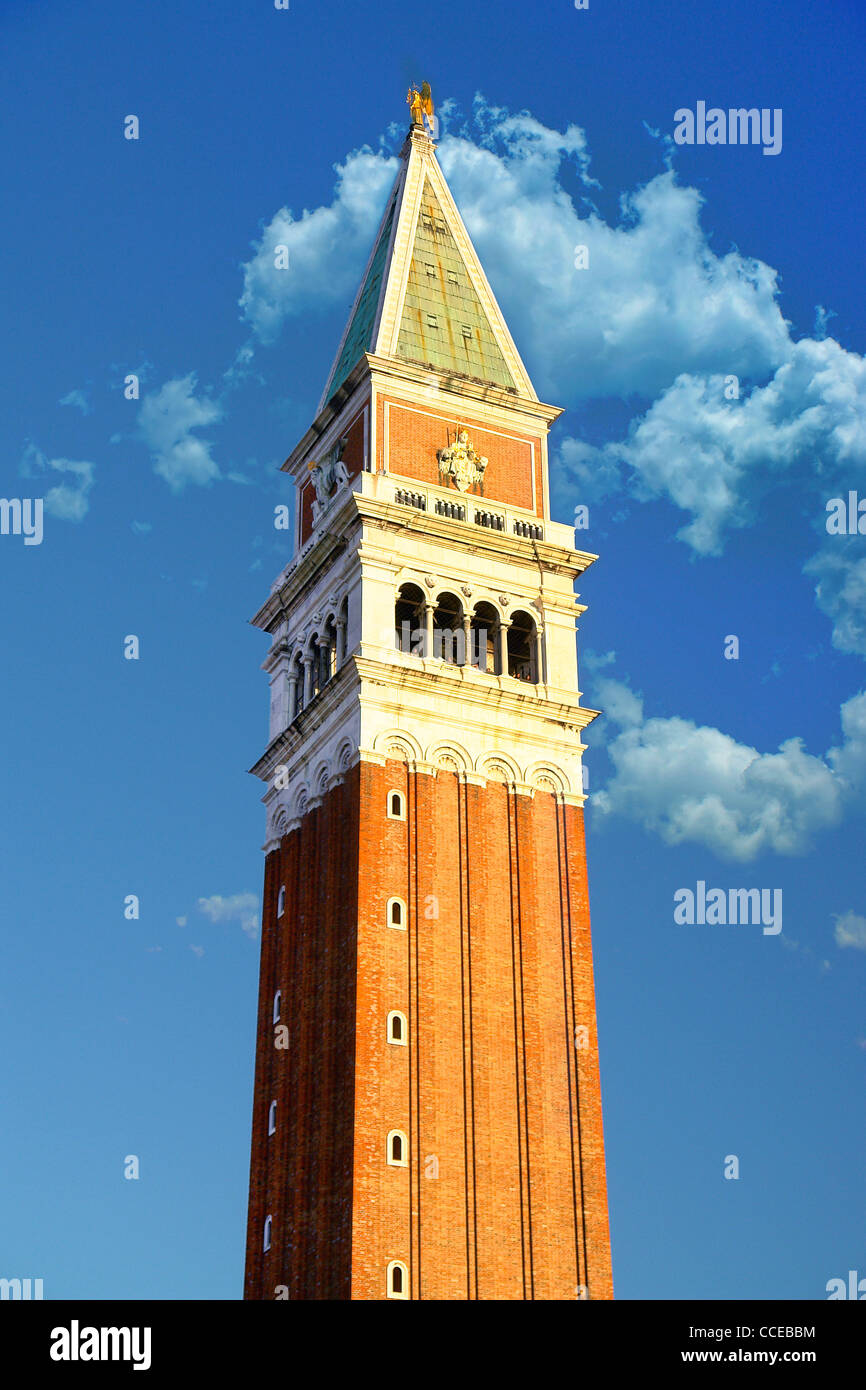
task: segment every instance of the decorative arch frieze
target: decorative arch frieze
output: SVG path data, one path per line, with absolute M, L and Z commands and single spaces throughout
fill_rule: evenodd
M 565 772 L 555 764 L 547 762 L 540 762 L 527 767 L 525 775 L 525 780 L 529 785 L 542 790 L 556 793 L 560 795 L 571 791 L 571 783 Z
M 421 745 L 411 734 L 403 730 L 382 731 L 374 737 L 373 749 L 389 758 L 393 758 L 408 762 L 423 760 L 423 751 Z
M 340 746 L 336 754 L 335 763 L 336 771 L 341 774 L 346 772 L 352 764 L 354 751 L 351 741 L 345 740 Z
M 324 761 L 319 764 L 310 784 L 312 793 L 311 804 L 316 805 L 320 804 L 328 790 L 332 774 L 330 762 Z
M 472 769 L 472 758 L 465 749 L 454 740 L 433 743 L 427 751 L 426 760 L 429 764 L 447 771 L 460 772 L 465 772 Z
M 496 752 L 481 755 L 477 761 L 476 770 L 490 780 L 510 784 L 520 783 L 524 780 L 519 766 L 509 755 L 502 752 Z
M 310 794 L 307 785 L 302 785 L 296 792 L 294 798 L 292 808 L 292 820 L 293 824 L 300 824 L 310 807 Z

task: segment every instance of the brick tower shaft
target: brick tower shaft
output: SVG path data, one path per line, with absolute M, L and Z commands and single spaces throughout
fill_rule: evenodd
M 584 828 L 581 732 L 596 714 L 579 704 L 574 580 L 596 557 L 574 549 L 574 531 L 549 517 L 547 434 L 559 411 L 536 396 L 423 129 L 414 125 L 316 419 L 284 465 L 297 485 L 295 553 L 253 621 L 270 635 L 270 740 L 253 771 L 262 780 L 268 817 L 245 1293 L 251 1299 L 611 1299 L 612 1291 Z

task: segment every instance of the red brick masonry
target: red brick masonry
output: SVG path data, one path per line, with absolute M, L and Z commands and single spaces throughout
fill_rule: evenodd
M 515 794 L 501 784 L 473 785 L 442 769 L 433 777 L 395 762 L 357 765 L 267 858 L 266 870 L 245 1298 L 273 1299 L 284 1284 L 292 1299 L 385 1299 L 387 1264 L 396 1259 L 407 1265 L 413 1299 L 539 1299 L 612 1298 L 612 1287 L 582 809 L 557 803 L 553 793 Z M 386 1136 L 396 1128 L 408 1136 L 408 1167 L 386 1163 Z M 386 1022 L 390 1010 L 400 1010 L 408 1021 L 408 1047 L 387 1043 Z M 273 997 L 279 987 L 290 1047 L 274 1046 Z M 397 896 L 408 906 L 408 931 L 386 925 L 387 902 Z M 406 820 L 386 817 L 388 791 L 405 795 Z M 273 1215 L 271 1250 L 261 1251 L 266 1214 Z M 268 1106 L 277 1099 L 276 1134 L 267 1136 Z M 279 884 L 286 884 L 285 913 L 276 920 Z

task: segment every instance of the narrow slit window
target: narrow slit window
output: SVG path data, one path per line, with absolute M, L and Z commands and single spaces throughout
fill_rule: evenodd
M 277 914 L 278 919 L 284 914 L 285 908 L 285 900 L 286 892 L 285 885 L 281 885 L 278 893 Z
M 406 930 L 406 907 L 404 902 L 398 898 L 393 898 L 389 900 L 387 911 L 387 923 L 389 927 L 401 930 Z
M 277 1100 L 272 1100 L 269 1106 L 268 1117 L 268 1134 L 269 1136 L 275 1133 L 276 1129 L 276 1122 Z
M 391 790 L 388 794 L 387 814 L 389 818 L 405 820 L 405 800 L 403 794 L 395 790 Z
M 265 1220 L 263 1235 L 263 1251 L 268 1252 L 271 1246 L 272 1224 L 272 1216 L 268 1215 Z
M 387 1021 L 387 1039 L 389 1043 L 406 1046 L 407 1042 L 407 1026 L 405 1017 L 401 1012 L 393 1011 L 388 1014 Z
M 273 1005 L 273 1023 L 276 1024 L 280 1021 L 281 1001 L 281 991 L 277 990 L 274 996 Z
M 387 1270 L 386 1285 L 387 1297 L 408 1300 L 408 1272 L 405 1264 L 399 1261 L 393 1261 L 388 1264 Z
M 405 1134 L 400 1131 L 392 1131 L 388 1134 L 386 1147 L 387 1157 L 387 1163 L 391 1166 L 408 1166 L 408 1146 Z

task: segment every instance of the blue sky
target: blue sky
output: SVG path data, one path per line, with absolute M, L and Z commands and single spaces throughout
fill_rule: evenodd
M 602 556 L 582 581 L 581 672 L 585 702 L 608 713 L 591 731 L 588 843 L 615 1283 L 619 1298 L 824 1298 L 827 1280 L 865 1266 L 863 1199 L 866 901 L 862 869 L 866 767 L 866 540 L 826 533 L 826 500 L 866 488 L 866 285 L 862 273 L 864 11 L 857 3 L 630 3 L 465 5 L 265 3 L 5 3 L 2 8 L 5 359 L 2 374 L 3 496 L 46 499 L 43 544 L 0 535 L 5 614 L 3 652 L 2 1018 L 0 1276 L 42 1277 L 50 1297 L 239 1298 L 242 1282 L 264 821 L 257 782 L 246 774 L 268 735 L 265 643 L 247 623 L 289 555 L 271 519 L 290 487 L 276 469 L 311 420 L 396 167 L 408 82 L 430 79 L 443 126 L 439 157 L 540 396 L 565 407 L 552 447 L 556 519 L 590 507 L 580 544 Z M 707 106 L 782 109 L 783 148 L 672 145 L 675 110 Z M 674 923 L 674 893 L 697 885 L 783 890 L 783 930 Z M 270 250 L 284 239 L 291 269 L 279 278 Z M 140 638 L 140 660 L 122 659 L 127 634 Z M 123 398 L 128 373 L 140 376 L 140 400 Z M 139 1156 L 140 1180 L 123 1179 L 127 1154 Z M 140 139 L 123 139 L 126 115 L 139 116 Z M 124 919 L 126 895 L 140 896 L 140 919 Z M 589 246 L 589 268 L 574 269 L 574 245 Z M 739 1179 L 723 1178 L 726 1155 L 739 1157 Z M 739 636 L 739 660 L 723 657 L 727 635 Z

